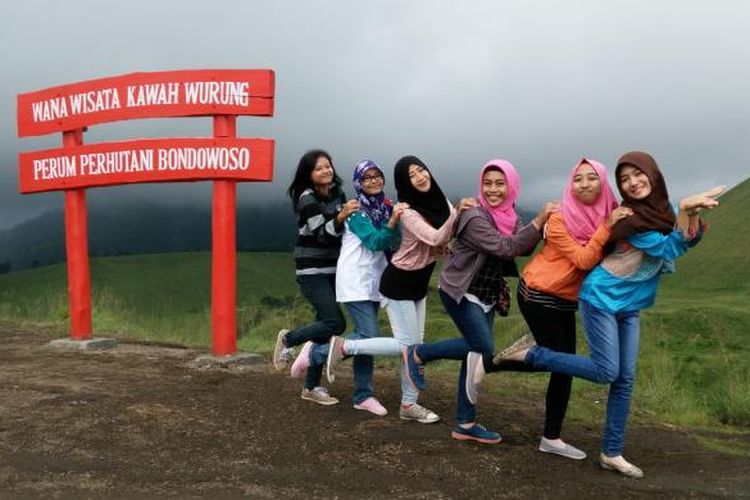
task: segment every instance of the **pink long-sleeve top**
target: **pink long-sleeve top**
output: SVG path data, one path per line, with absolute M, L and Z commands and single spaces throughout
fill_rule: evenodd
M 455 208 L 449 203 L 450 215 L 443 225 L 437 229 L 431 226 L 416 210 L 410 209 L 404 210 L 401 216 L 401 224 L 402 240 L 399 248 L 392 257 L 391 263 L 396 267 L 403 270 L 414 270 L 421 269 L 436 261 L 436 255 L 435 248 L 446 244 L 451 239 L 457 215 Z

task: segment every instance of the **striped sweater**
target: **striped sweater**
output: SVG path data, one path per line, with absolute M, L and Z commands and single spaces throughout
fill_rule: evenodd
M 333 184 L 327 196 L 322 196 L 311 188 L 304 190 L 297 202 L 295 211 L 298 217 L 298 235 L 294 250 L 294 255 L 297 275 L 324 274 L 335 274 L 337 261 L 340 251 L 343 226 L 336 223 L 336 217 L 346 200 L 343 192 L 338 185 Z

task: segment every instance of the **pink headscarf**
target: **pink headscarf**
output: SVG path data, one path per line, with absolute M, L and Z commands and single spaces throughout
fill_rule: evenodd
M 565 225 L 572 237 L 582 244 L 587 244 L 589 240 L 598 227 L 618 204 L 608 183 L 606 167 L 598 161 L 582 158 L 574 168 L 571 173 L 563 195 L 562 208 L 562 214 Z M 600 179 L 601 190 L 599 195 L 592 205 L 587 205 L 581 202 L 573 193 L 573 180 L 579 167 L 584 164 L 590 164 Z
M 485 164 L 482 169 L 479 180 L 479 192 L 478 197 L 480 205 L 491 215 L 499 232 L 505 235 L 512 235 L 518 220 L 518 216 L 515 210 L 515 203 L 520 191 L 520 178 L 515 168 L 510 162 L 500 159 L 493 159 Z M 499 206 L 491 207 L 484 197 L 482 191 L 482 183 L 485 173 L 491 167 L 495 167 L 500 169 L 505 175 L 507 187 L 507 196 Z

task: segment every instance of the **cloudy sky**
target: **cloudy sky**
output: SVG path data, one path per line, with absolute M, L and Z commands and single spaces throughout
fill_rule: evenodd
M 47 210 L 62 207 L 62 193 L 18 195 L 17 152 L 60 146 L 60 135 L 17 139 L 15 95 L 57 85 L 139 71 L 216 68 L 270 68 L 276 71 L 276 112 L 273 118 L 239 118 L 238 135 L 275 138 L 276 162 L 274 183 L 241 185 L 238 192 L 240 203 L 280 199 L 301 154 L 310 147 L 328 148 L 342 177 L 349 179 L 354 164 L 368 156 L 386 167 L 387 177 L 399 156 L 413 153 L 426 161 L 445 190 L 455 197 L 474 193 L 479 166 L 497 156 L 512 161 L 522 174 L 521 206 L 530 208 L 558 195 L 570 168 L 584 155 L 612 166 L 621 153 L 635 148 L 651 152 L 663 167 L 673 198 L 717 184 L 734 185 L 750 175 L 750 3 L 742 1 L 478 1 L 282 1 L 220 0 L 30 1 L 0 3 L 0 230 Z M 141 120 L 92 126 L 84 137 L 87 143 L 147 137 L 211 136 L 211 118 Z M 93 189 L 88 192 L 91 206 L 123 208 L 123 203 L 145 200 L 205 203 L 210 199 L 210 183 L 177 183 Z

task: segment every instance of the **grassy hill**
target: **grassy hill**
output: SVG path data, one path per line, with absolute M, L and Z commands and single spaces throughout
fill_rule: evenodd
M 720 207 L 708 215 L 710 228 L 701 244 L 678 262 L 676 275 L 666 276 L 655 307 L 643 313 L 639 372 L 635 400 L 635 415 L 680 424 L 711 426 L 718 424 L 750 426 L 750 348 L 745 337 L 750 330 L 750 263 L 745 252 L 750 236 L 740 225 L 740 216 L 750 210 L 750 181 L 745 181 L 722 198 Z M 210 253 L 185 253 L 96 258 L 91 263 L 94 328 L 97 335 L 200 346 L 210 346 Z M 291 255 L 284 253 L 241 253 L 238 257 L 238 345 L 241 350 L 269 353 L 278 329 L 302 324 L 312 318 L 314 312 L 297 291 Z M 0 275 L 0 318 L 17 322 L 54 324 L 66 332 L 69 317 L 64 264 Z M 496 377 L 486 390 L 496 397 L 532 397 L 542 402 L 547 375 L 505 374 Z M 596 421 L 603 414 L 607 388 L 577 380 L 570 414 L 573 420 Z M 433 284 L 428 303 L 427 341 L 458 335 L 449 317 L 443 312 Z M 507 344 L 524 326 L 515 306 L 510 317 L 496 320 L 496 345 Z M 444 362 L 431 369 L 455 373 L 455 362 Z M 390 333 L 384 313 L 380 319 L 384 334 Z M 585 351 L 585 340 L 580 336 L 579 351 Z M 383 366 L 392 366 L 389 360 L 378 360 Z
M 702 297 L 710 299 L 715 293 L 735 295 L 738 291 L 745 291 L 745 299 L 750 298 L 750 238 L 746 217 L 750 210 L 750 177 L 720 197 L 720 205 L 717 209 L 703 213 L 709 228 L 700 244 L 678 261 L 678 273 L 671 279 L 665 280 L 664 285 L 671 291 L 678 293 L 693 294 L 700 293 Z

